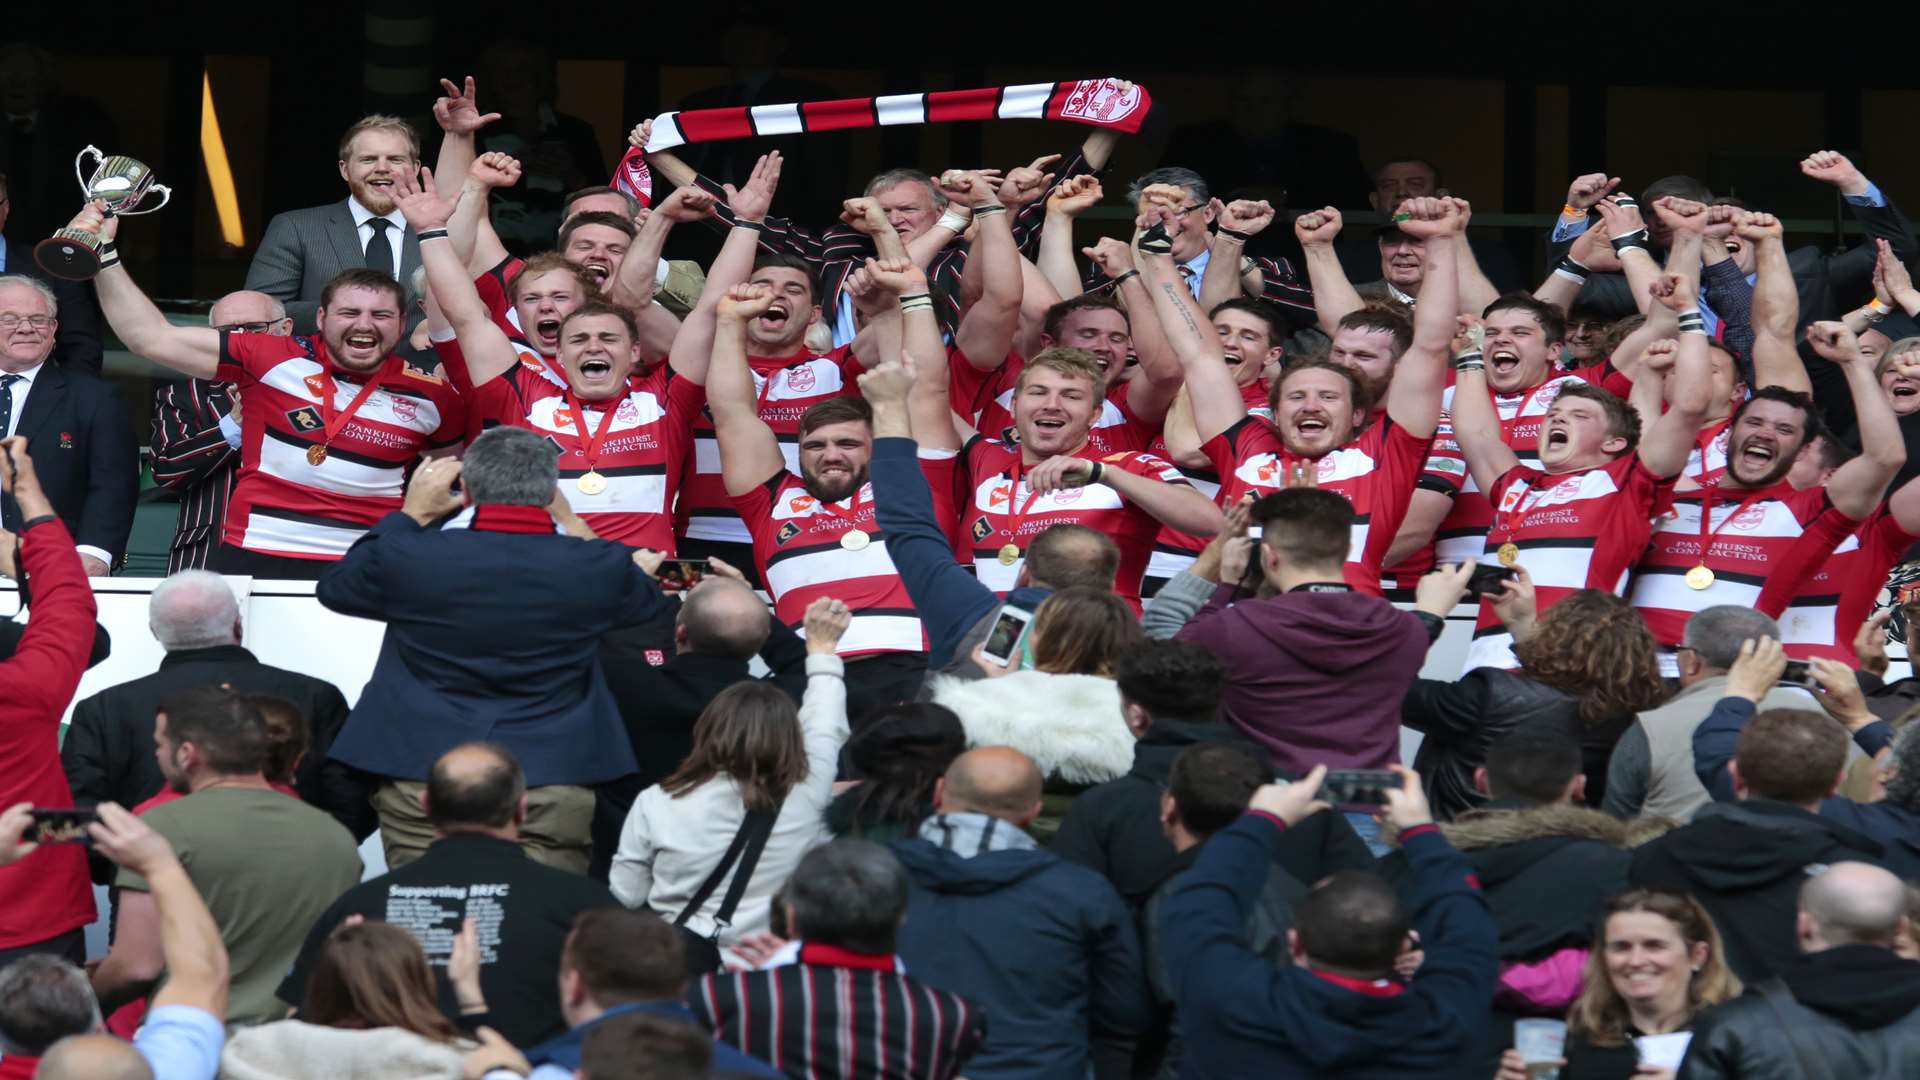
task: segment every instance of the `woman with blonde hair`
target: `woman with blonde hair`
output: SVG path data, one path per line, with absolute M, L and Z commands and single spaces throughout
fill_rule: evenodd
M 1688 1032 L 1701 1012 L 1740 995 L 1742 986 L 1725 961 L 1721 937 L 1705 908 L 1688 894 L 1657 889 L 1633 889 L 1614 898 L 1606 905 L 1583 975 L 1583 990 L 1569 1009 L 1565 1064 L 1559 1080 L 1672 1080 L 1678 1042 L 1658 1038 Z M 1495 1080 L 1520 1080 L 1528 1074 L 1518 1051 L 1508 1050 Z

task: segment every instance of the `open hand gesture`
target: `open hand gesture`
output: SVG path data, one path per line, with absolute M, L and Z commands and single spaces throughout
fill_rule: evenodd
M 463 86 L 457 86 L 448 79 L 439 80 L 444 94 L 436 100 L 432 108 L 436 121 L 443 131 L 455 135 L 469 135 L 502 117 L 499 113 L 480 113 L 477 103 L 474 77 L 466 76 Z

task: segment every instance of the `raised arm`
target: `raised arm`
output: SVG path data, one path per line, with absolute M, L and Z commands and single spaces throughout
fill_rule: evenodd
M 1006 200 L 1023 195 L 1011 176 L 996 189 L 980 174 L 971 174 L 964 194 L 972 209 L 975 231 L 966 263 L 966 273 L 981 275 L 981 295 L 965 312 L 954 332 L 954 344 L 977 369 L 989 370 L 1005 362 L 1018 326 L 1024 289 L 1021 259 L 1011 228 L 1011 217 Z M 926 348 L 926 341 L 908 346 L 916 356 Z M 959 193 L 950 191 L 950 199 Z
M 443 95 L 434 102 L 433 114 L 443 134 L 434 170 L 436 175 L 445 178 L 469 177 L 471 168 L 476 160 L 476 132 L 501 116 L 497 113 L 482 114 L 478 109 L 474 78 L 467 75 L 461 87 L 446 79 L 441 80 Z M 454 246 L 471 272 L 477 274 L 496 266 L 507 257 L 507 252 L 487 222 L 487 189 L 471 204 L 465 204 L 448 223 Z
M 1031 490 L 1039 493 L 1096 483 L 1109 487 L 1164 524 L 1182 532 L 1204 537 L 1212 537 L 1224 523 L 1224 514 L 1214 502 L 1187 483 L 1175 470 L 1154 458 L 1118 455 L 1126 460 L 1097 462 L 1060 454 L 1041 462 L 1027 474 Z
M 1795 342 L 1799 311 L 1797 286 L 1783 244 L 1783 226 L 1773 214 L 1751 213 L 1735 217 L 1735 233 L 1754 248 L 1756 272 L 1751 318 L 1754 335 L 1752 380 L 1756 389 L 1770 385 L 1811 394 L 1811 382 Z
M 723 482 L 729 495 L 742 495 L 784 470 L 785 460 L 773 430 L 759 417 L 756 387 L 747 359 L 747 322 L 769 310 L 774 298 L 770 288 L 742 283 L 731 287 L 716 307 L 711 362 L 705 374 L 708 408 L 713 420 L 721 458 Z
M 676 223 L 701 221 L 713 216 L 717 200 L 709 193 L 695 186 L 677 187 L 663 200 L 653 207 L 638 231 L 634 244 L 627 254 L 609 292 L 609 298 L 615 303 L 637 312 L 650 305 L 657 283 L 657 272 L 666 238 Z
M 1080 295 L 1084 289 L 1074 254 L 1073 232 L 1075 219 L 1102 199 L 1104 194 L 1098 178 L 1084 174 L 1061 182 L 1046 199 L 1045 216 L 1036 262 L 1047 281 L 1063 299 Z
M 925 449 L 950 451 L 959 449 L 961 440 L 954 423 L 949 398 L 950 378 L 947 354 L 924 273 L 906 259 L 868 260 L 860 275 L 876 287 L 898 297 L 894 316 L 900 320 L 899 355 L 903 355 L 914 376 L 906 400 L 912 435 Z M 882 351 L 880 362 L 890 359 L 890 355 Z
M 1128 406 L 1139 419 L 1155 424 L 1162 422 L 1183 382 L 1182 364 L 1172 348 L 1144 281 L 1139 275 L 1122 275 L 1116 282 L 1115 294 L 1127 311 L 1133 348 L 1140 370 L 1128 383 Z M 1141 240 L 1155 215 L 1164 224 L 1171 219 L 1171 212 L 1163 207 L 1137 218 L 1131 253 L 1137 266 Z
M 455 209 L 439 198 L 432 172 L 422 169 L 418 186 L 404 176 L 395 181 L 395 201 L 416 235 L 425 234 L 419 245 L 430 291 L 445 320 L 456 333 L 472 387 L 482 386 L 512 369 L 519 356 L 506 335 L 494 321 L 446 232 L 446 224 Z M 518 175 L 518 163 L 507 157 L 513 175 Z M 468 191 L 461 196 L 462 201 L 475 196 Z
M 112 330 L 130 352 L 196 378 L 213 379 L 220 363 L 220 333 L 208 327 L 174 326 L 131 279 L 123 264 L 114 258 L 93 280 L 105 316 Z M 104 203 L 94 202 L 84 207 L 70 222 L 68 228 L 101 234 L 108 242 L 114 241 L 121 218 L 104 216 Z
M 696 383 L 705 383 L 709 354 L 713 351 L 716 331 L 716 310 L 733 285 L 745 283 L 751 275 L 761 233 L 759 228 L 776 191 L 781 168 L 781 156 L 774 152 L 759 158 L 746 184 L 730 192 L 730 211 L 736 223 L 729 231 L 719 254 L 710 267 L 700 296 L 682 324 L 670 350 L 669 361 L 674 371 Z
M 489 223 L 489 202 L 492 189 L 516 185 L 521 175 L 520 162 L 505 153 L 491 152 L 472 159 L 460 172 L 433 171 L 435 178 L 464 178 L 464 183 L 451 199 L 452 213 L 445 223 L 451 245 L 470 277 L 477 276 L 499 266 L 509 255 Z
M 1414 340 L 1395 366 L 1384 403 L 1390 419 L 1416 438 L 1428 438 L 1437 430 L 1448 365 L 1448 350 L 1456 326 L 1455 314 L 1460 302 L 1457 249 L 1465 246 L 1464 229 L 1469 211 L 1466 201 L 1447 198 L 1421 198 L 1404 201 L 1395 217 L 1406 216 L 1399 224 L 1402 230 L 1425 241 L 1427 264 L 1414 309 Z
M 1478 318 L 1460 315 L 1455 321 L 1458 329 L 1451 343 L 1455 380 L 1450 419 L 1453 433 L 1476 484 L 1481 491 L 1492 491 L 1498 479 L 1520 464 L 1518 457 L 1503 439 L 1501 425 L 1490 395 L 1481 344 L 1482 332 Z
M 1638 451 L 1642 464 L 1657 477 L 1675 477 L 1683 471 L 1711 401 L 1712 381 L 1705 329 L 1698 309 L 1697 278 L 1671 270 L 1649 286 L 1650 300 L 1677 314 L 1680 330 L 1672 373 L 1668 378 L 1668 409 L 1644 430 Z M 1680 233 L 1676 232 L 1676 253 L 1680 250 Z
M 1471 212 L 1470 204 L 1465 199 L 1451 198 L 1463 215 L 1459 238 L 1454 246 L 1458 283 L 1458 309 L 1460 313 L 1478 314 L 1499 297 L 1499 292 L 1486 276 L 1479 265 L 1465 231 L 1470 222 Z
M 1342 219 L 1339 211 L 1331 206 L 1306 213 L 1295 219 L 1294 226 L 1296 237 L 1301 243 L 1320 329 L 1331 337 L 1340 319 L 1364 306 L 1364 302 L 1347 277 L 1334 249 L 1334 242 L 1342 229 Z
M 1651 241 L 1638 204 L 1627 195 L 1615 195 L 1596 204 L 1595 209 L 1601 214 L 1603 230 L 1614 250 L 1637 308 L 1644 314 L 1649 308 L 1650 288 L 1661 272 L 1661 266 L 1653 259 L 1648 245 Z
M 1808 325 L 1807 338 L 1819 357 L 1840 366 L 1847 382 L 1857 420 L 1862 453 L 1838 468 L 1826 483 L 1828 498 L 1840 512 L 1856 520 L 1866 518 L 1880 502 L 1890 482 L 1906 462 L 1906 449 L 1899 422 L 1874 374 L 1873 365 L 1861 356 L 1853 333 L 1837 322 L 1819 322 Z
M 1187 397 L 1191 404 L 1196 447 L 1202 445 L 1240 422 L 1247 414 L 1244 398 L 1224 360 L 1223 350 L 1218 336 L 1196 304 L 1170 256 L 1142 247 L 1136 254 L 1141 273 L 1135 280 L 1143 283 L 1169 346 L 1182 369 Z
M 1267 201 L 1239 200 L 1224 204 L 1215 199 L 1216 230 L 1209 247 L 1210 257 L 1202 280 L 1199 301 L 1203 311 L 1211 311 L 1221 303 L 1245 295 L 1246 291 L 1241 272 L 1245 246 L 1253 236 L 1262 232 L 1274 221 L 1275 211 Z

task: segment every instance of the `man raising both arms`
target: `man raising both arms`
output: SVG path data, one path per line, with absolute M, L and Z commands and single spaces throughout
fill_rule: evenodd
M 1242 391 L 1223 362 L 1219 336 L 1202 332 L 1197 309 L 1166 258 L 1141 255 L 1170 339 L 1185 364 L 1196 432 L 1221 479 L 1221 505 L 1234 505 L 1247 493 L 1264 494 L 1304 478 L 1344 495 L 1355 506 L 1356 517 L 1345 567 L 1349 586 L 1378 596 L 1383 561 L 1404 515 L 1438 423 L 1456 300 L 1457 275 L 1450 246 L 1459 243 L 1463 220 L 1457 204 L 1448 199 L 1415 199 L 1402 204 L 1400 227 L 1424 239 L 1437 257 L 1421 284 L 1414 340 L 1385 383 L 1384 418 L 1368 423 L 1369 400 L 1362 374 L 1345 365 L 1326 362 L 1299 363 L 1284 371 L 1273 387 L 1273 422 L 1249 415 Z M 1346 332 L 1360 337 L 1369 331 L 1357 328 Z
M 94 281 L 107 319 L 130 351 L 194 377 L 237 384 L 242 404 L 242 458 L 220 546 L 211 554 L 210 570 L 273 579 L 316 579 L 376 521 L 402 505 L 404 469 L 425 450 L 459 443 L 464 430 L 463 404 L 443 377 L 411 368 L 392 352 L 404 333 L 405 292 L 389 274 L 371 269 L 346 270 L 328 282 L 319 300 L 315 336 L 278 337 L 172 325 L 131 279 L 109 246 L 105 267 Z M 70 225 L 114 239 L 120 218 L 104 218 L 102 203 L 88 204 Z

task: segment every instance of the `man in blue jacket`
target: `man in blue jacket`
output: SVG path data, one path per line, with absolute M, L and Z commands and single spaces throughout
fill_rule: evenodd
M 961 995 L 989 1016 L 986 1042 L 964 1069 L 969 1080 L 1086 1080 L 1095 1041 L 1131 1040 L 1147 1028 L 1152 1016 L 1133 918 L 1112 886 L 1093 871 L 1042 850 L 1023 830 L 1041 811 L 1041 773 L 1025 755 L 1006 747 L 985 747 L 960 755 L 935 787 L 935 814 L 921 825 L 919 837 L 891 846 L 911 880 L 907 917 L 898 934 L 895 950 L 910 972 L 935 987 Z
M 1280 969 L 1251 952 L 1245 943 L 1245 916 L 1266 883 L 1274 847 L 1285 829 L 1328 805 L 1315 799 L 1327 770 L 1317 765 L 1300 783 L 1261 786 L 1238 822 L 1215 834 L 1162 908 L 1159 924 L 1171 983 L 1186 1035 L 1186 1075 L 1214 1077 L 1340 1077 L 1344 1080 L 1445 1075 L 1486 1023 L 1497 969 L 1497 929 L 1467 860 L 1452 848 L 1434 825 L 1416 773 L 1395 765 L 1402 786 L 1386 791 L 1388 812 L 1408 861 L 1407 904 L 1377 875 L 1346 870 L 1321 881 L 1296 907 L 1289 942 L 1295 966 Z M 1410 983 L 1395 979 L 1393 965 L 1411 930 L 1419 931 L 1426 958 Z
M 387 623 L 375 670 L 331 751 L 332 758 L 381 778 L 373 799 L 390 868 L 416 859 L 434 837 L 419 800 L 430 764 L 455 745 L 484 740 L 505 746 L 526 772 L 528 813 L 521 830 L 523 848 L 538 861 L 583 873 L 588 865 L 595 786 L 634 773 L 638 763 L 596 657 L 599 640 L 609 632 L 647 621 L 665 602 L 652 576 L 661 554 L 561 534 L 546 507 L 556 499 L 557 461 L 547 440 L 525 429 L 499 427 L 482 434 L 462 461 L 431 459 L 415 472 L 402 510 L 383 519 L 319 580 L 316 596 L 334 612 Z M 467 528 L 434 527 L 464 506 L 474 510 Z

